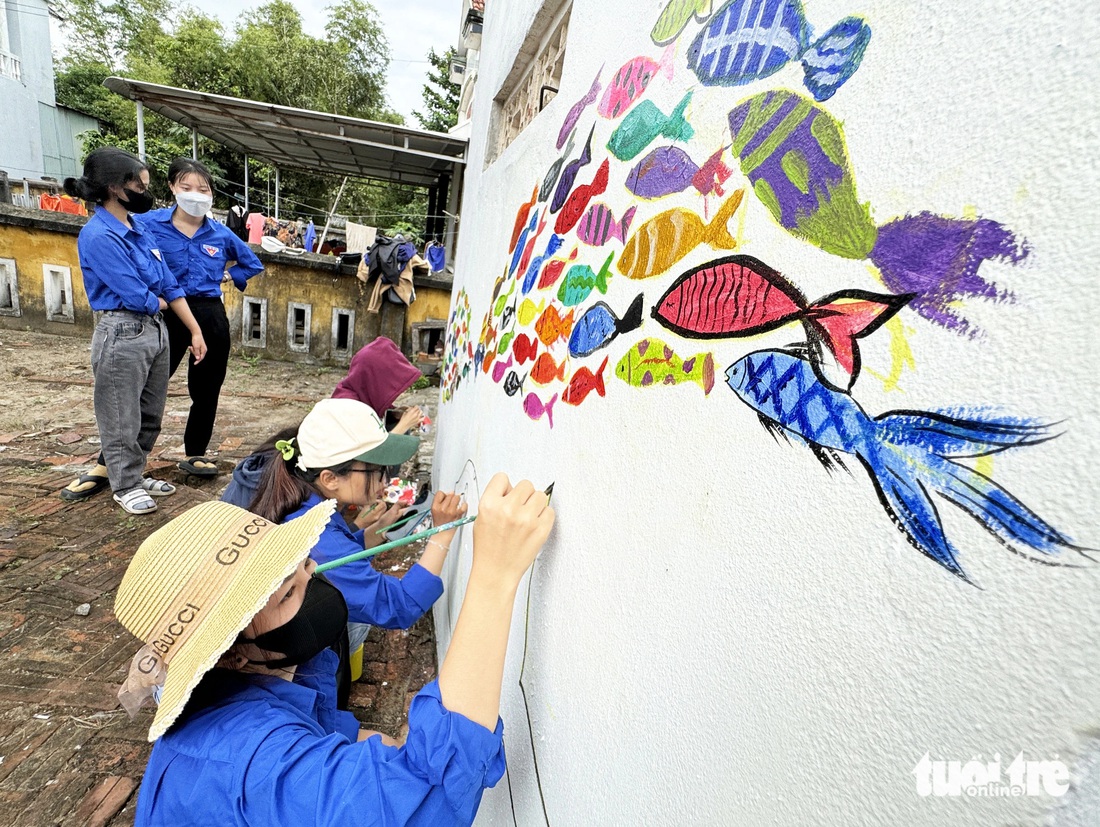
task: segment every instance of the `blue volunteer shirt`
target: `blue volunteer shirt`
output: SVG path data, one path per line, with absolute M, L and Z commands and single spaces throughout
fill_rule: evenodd
M 99 206 L 78 235 L 78 254 L 85 290 L 91 309 L 95 311 L 126 310 L 153 315 L 159 311 L 158 297 L 170 302 L 185 295 L 165 263 L 155 237 L 148 233 L 130 216 L 132 227 L 128 228 L 104 208 Z
M 236 262 L 228 271 L 235 286 L 243 293 L 248 279 L 262 272 L 264 267 L 253 251 L 224 225 L 207 217 L 193 237 L 189 238 L 171 223 L 175 207 L 167 207 L 138 217 L 138 222 L 157 239 L 164 260 L 175 276 L 180 287 L 187 296 L 221 297 L 221 283 L 228 261 Z
M 358 724 L 352 715 L 335 710 L 337 656 L 329 649 L 298 668 L 293 682 L 274 677 L 214 671 L 206 676 L 200 689 L 214 689 L 213 700 L 175 724 L 153 747 L 138 797 L 134 827 L 190 827 L 198 825 L 336 827 L 371 825 L 441 827 L 472 824 L 485 788 L 496 785 L 506 769 L 501 720 L 493 732 L 443 707 L 436 682 L 427 685 L 413 700 L 409 710 L 409 732 L 404 748 L 386 747 L 378 736 L 357 743 Z
M 430 608 L 443 592 L 442 580 L 417 563 L 401 578 L 385 575 L 374 569 L 369 558 L 344 565 L 325 572 L 325 577 L 342 592 L 348 607 L 349 621 L 366 623 L 392 629 L 410 627 Z M 351 530 L 339 512 L 332 515 L 310 555 L 319 565 L 364 550 L 364 532 Z M 324 500 L 314 492 L 298 509 L 287 516 L 285 523 L 302 515 Z

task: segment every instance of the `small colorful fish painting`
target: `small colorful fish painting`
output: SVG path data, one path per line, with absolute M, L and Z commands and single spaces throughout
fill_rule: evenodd
M 580 169 L 591 162 L 591 144 L 595 126 L 593 126 L 580 157 L 566 164 L 557 183 L 553 198 L 550 204 L 550 213 L 555 214 L 564 206 Z
M 668 80 L 672 80 L 674 65 L 674 49 L 670 46 L 664 53 L 658 62 L 647 56 L 638 56 L 629 61 L 621 67 L 614 76 L 597 108 L 598 114 L 605 118 L 614 119 L 625 113 L 627 109 L 643 95 L 653 77 L 660 72 L 664 72 Z
M 518 365 L 523 365 L 526 361 L 535 359 L 538 349 L 538 341 L 525 333 L 520 333 L 515 339 L 513 345 L 513 354 Z
M 691 182 L 701 195 L 707 195 L 714 194 L 720 197 L 724 196 L 724 184 L 732 174 L 732 169 L 723 162 L 723 155 L 728 146 L 719 149 L 701 166 Z
M 791 91 L 778 90 L 757 94 L 737 105 L 728 115 L 734 153 L 760 200 L 784 229 L 828 252 L 848 259 L 868 259 L 878 268 L 883 282 L 892 293 L 916 293 L 909 306 L 927 320 L 960 333 L 975 335 L 956 303 L 971 297 L 1009 301 L 1012 296 L 978 275 L 981 263 L 993 259 L 1015 263 L 1027 256 L 1027 247 L 1002 225 L 989 219 L 955 219 L 925 212 L 896 219 L 879 228 L 872 219 L 869 206 L 858 199 L 841 126 L 824 108 Z
M 601 67 L 587 93 L 571 107 L 560 129 L 556 144 L 556 149 L 561 149 L 574 129 L 584 110 L 595 101 L 599 95 L 601 88 L 599 80 L 603 67 Z
M 521 379 L 513 369 L 505 378 L 503 387 L 506 394 L 510 397 L 522 392 L 524 383 L 527 377 L 526 375 Z
M 537 289 L 542 290 L 548 289 L 554 285 L 560 277 L 566 265 L 576 260 L 580 248 L 575 248 L 567 259 L 554 259 L 546 263 L 538 280 Z
M 559 365 L 550 353 L 544 351 L 535 361 L 529 374 L 530 379 L 537 384 L 546 385 L 557 380 L 564 380 L 566 369 L 566 360 L 563 360 Z
M 531 210 L 535 206 L 538 190 L 537 185 L 533 191 L 530 200 L 522 205 L 517 212 L 510 243 L 509 249 L 509 253 L 513 252 L 517 245 L 520 236 L 528 220 Z
M 514 274 L 518 268 L 522 272 L 521 262 L 526 252 L 529 258 L 531 244 L 542 230 L 541 226 L 536 234 L 535 228 L 539 218 L 538 211 L 532 211 L 528 225 L 522 231 L 513 250 L 511 262 L 507 272 L 509 276 Z
M 825 101 L 857 71 L 871 36 L 871 30 L 861 18 L 849 17 L 842 20 L 811 45 L 811 29 L 805 18 L 801 0 L 728 0 L 709 20 L 693 41 L 687 53 L 688 65 L 705 86 L 731 86 L 742 85 L 770 76 L 794 61 L 802 61 L 805 84 L 817 101 Z
M 521 294 L 526 295 L 534 286 L 540 271 L 544 263 L 558 252 L 564 242 L 564 236 L 552 234 L 544 252 L 529 263 L 521 287 Z
M 609 172 L 609 161 L 605 158 L 590 184 L 577 186 L 569 196 L 557 216 L 554 228 L 555 233 L 564 234 L 572 230 L 584 213 L 592 199 L 604 193 L 607 187 Z
M 538 203 L 546 202 L 554 191 L 563 167 L 567 159 L 572 153 L 574 146 L 575 130 L 569 133 L 568 140 L 561 156 L 549 167 L 540 187 L 538 197 Z
M 657 302 L 651 314 L 662 326 L 685 337 L 703 339 L 746 337 L 760 334 L 798 320 L 806 327 L 808 341 L 812 345 L 823 344 L 833 355 L 846 377 L 845 389 L 850 388 L 861 370 L 857 339 L 867 336 L 891 318 L 912 297 L 880 295 L 853 289 L 830 294 L 811 305 L 797 288 L 777 271 L 752 256 L 737 255 L 706 263 L 681 275 Z
M 549 426 L 553 429 L 553 407 L 558 398 L 557 392 L 552 396 L 548 402 L 544 403 L 534 392 L 527 394 L 523 402 L 523 408 L 528 417 L 536 421 L 540 419 L 545 415 Z
M 569 336 L 574 322 L 574 311 L 572 310 L 564 317 L 560 314 L 556 305 L 550 305 L 535 324 L 535 330 L 540 340 L 548 347 L 554 345 L 558 340 Z
M 990 478 L 954 460 L 961 458 L 983 457 L 1012 448 L 1042 443 L 1057 435 L 1049 425 L 1028 420 L 991 415 L 982 410 L 962 409 L 949 412 L 893 411 L 871 418 L 850 395 L 822 385 L 811 365 L 793 351 L 767 350 L 748 354 L 726 370 L 727 384 L 773 434 L 790 435 L 809 447 L 828 469 L 840 463 L 837 451 L 857 456 L 871 478 L 882 506 L 912 545 L 954 575 L 970 582 L 946 533 L 932 497 L 933 492 L 962 509 L 1011 549 L 1037 551 L 1042 561 L 1054 563 L 1061 553 L 1072 550 L 1087 558 L 1086 552 Z
M 713 0 L 670 0 L 659 17 L 651 33 L 651 39 L 657 45 L 665 45 L 674 42 L 693 20 L 700 23 L 706 22 L 712 14 Z
M 671 347 L 658 339 L 646 338 L 632 346 L 616 365 L 615 375 L 628 384 L 637 387 L 649 387 L 657 385 L 676 385 L 684 383 L 698 384 L 708 396 L 714 385 L 714 370 L 713 353 L 700 354 L 684 359 L 675 354 Z
M 564 306 L 571 307 L 579 304 L 587 299 L 595 288 L 602 294 L 606 294 L 607 290 L 611 264 L 615 253 L 609 253 L 599 271 L 594 273 L 591 267 L 587 265 L 575 265 L 571 267 L 565 278 L 561 283 L 557 296 Z
M 577 321 L 569 340 L 568 346 L 570 357 L 584 357 L 606 346 L 618 336 L 636 329 L 642 325 L 642 316 L 643 294 L 638 294 L 620 320 L 605 302 L 600 301 L 588 308 Z
M 683 149 L 673 146 L 657 147 L 646 155 L 627 175 L 626 186 L 631 193 L 640 198 L 651 200 L 682 192 L 690 186 L 700 169 Z
M 674 141 L 688 141 L 694 136 L 694 130 L 683 116 L 693 94 L 689 91 L 675 108 L 671 114 L 666 117 L 650 100 L 645 100 L 632 109 L 612 134 L 607 146 L 612 155 L 622 161 L 632 160 L 656 139 L 662 136 Z
M 605 357 L 598 368 L 594 373 L 586 366 L 579 368 L 570 379 L 568 385 L 561 398 L 564 403 L 573 406 L 579 406 L 591 392 L 595 391 L 598 396 L 602 397 L 607 396 L 603 374 L 608 362 L 608 357 Z
M 577 229 L 577 236 L 580 241 L 591 246 L 602 246 L 612 239 L 616 239 L 624 243 L 637 208 L 632 206 L 624 213 L 621 221 L 616 221 L 611 209 L 606 204 L 596 203 L 591 205 L 580 222 Z
M 738 245 L 727 226 L 741 203 L 745 191 L 737 190 L 722 205 L 711 222 L 705 225 L 697 214 L 678 208 L 665 211 L 644 223 L 628 241 L 616 265 L 619 272 L 631 279 L 645 279 L 664 273 L 700 244 L 705 243 L 715 249 L 734 249 Z
M 520 303 L 517 312 L 517 320 L 521 326 L 527 327 L 545 310 L 546 304 L 545 298 L 536 304 L 533 299 L 527 298 Z

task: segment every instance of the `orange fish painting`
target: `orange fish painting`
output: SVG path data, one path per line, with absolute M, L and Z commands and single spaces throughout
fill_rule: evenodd
M 550 305 L 535 324 L 535 329 L 541 341 L 548 347 L 560 339 L 568 337 L 572 329 L 574 321 L 574 313 L 572 309 L 564 318 L 560 314 L 556 305 Z
M 644 279 L 664 273 L 701 243 L 705 243 L 716 249 L 735 249 L 738 245 L 727 226 L 742 201 L 744 190 L 740 188 L 724 202 L 712 221 L 708 225 L 695 213 L 679 208 L 664 211 L 643 224 L 629 240 L 616 265 L 619 272 L 631 279 Z
M 544 352 L 536 359 L 533 367 L 530 372 L 530 379 L 541 386 L 556 380 L 564 380 L 566 367 L 565 360 L 559 365 L 549 353 Z

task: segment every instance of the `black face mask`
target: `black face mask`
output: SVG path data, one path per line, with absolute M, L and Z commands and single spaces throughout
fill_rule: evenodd
M 300 610 L 286 623 L 259 635 L 253 639 L 238 638 L 238 642 L 251 643 L 267 651 L 282 653 L 285 657 L 269 660 L 254 660 L 249 662 L 271 668 L 280 668 L 302 664 L 312 658 L 337 641 L 347 625 L 348 615 L 346 603 L 341 592 L 321 575 L 315 574 L 310 578 Z
M 147 191 L 141 193 L 124 188 L 123 192 L 127 195 L 126 200 L 119 199 L 119 204 L 125 208 L 128 212 L 135 214 L 143 214 L 149 212 L 155 204 L 154 197 Z

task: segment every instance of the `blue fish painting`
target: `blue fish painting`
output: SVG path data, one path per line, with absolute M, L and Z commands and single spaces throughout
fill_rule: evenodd
M 812 43 L 812 30 L 805 17 L 801 0 L 728 0 L 709 20 L 693 41 L 688 51 L 688 64 L 703 84 L 709 86 L 733 86 L 742 85 L 770 76 L 792 62 L 801 61 L 804 72 L 804 83 L 817 102 L 827 100 L 856 72 L 870 39 L 871 30 L 860 17 L 846 17 L 816 41 Z
M 522 258 L 530 235 L 535 229 L 539 216 L 537 210 L 532 210 L 529 224 L 524 229 L 519 237 L 507 272 L 510 275 L 514 273 Z
M 522 283 L 521 291 L 524 296 L 533 288 L 543 264 L 557 253 L 564 242 L 564 236 L 552 234 L 543 254 L 535 258 L 530 262 Z
M 573 327 L 568 343 L 569 355 L 575 357 L 584 357 L 607 345 L 619 335 L 639 328 L 642 323 L 642 312 L 643 294 L 639 294 L 620 320 L 605 302 L 601 301 L 588 308 Z
M 931 495 L 933 491 L 970 515 L 1008 547 L 1017 551 L 1032 549 L 1043 555 L 1033 559 L 1058 565 L 1052 558 L 1069 549 L 1090 560 L 1083 550 L 987 476 L 955 461 L 1040 443 L 1055 437 L 1050 425 L 1016 418 L 994 417 L 982 410 L 958 410 L 949 412 L 893 411 L 871 418 L 849 394 L 825 386 L 818 379 L 810 362 L 794 351 L 766 350 L 748 354 L 726 370 L 727 384 L 739 398 L 759 415 L 761 421 L 772 433 L 794 438 L 810 447 L 827 468 L 841 463 L 835 451 L 855 455 L 870 475 L 884 509 L 914 547 L 963 580 L 971 582 L 958 561 L 958 553 L 948 539 Z

